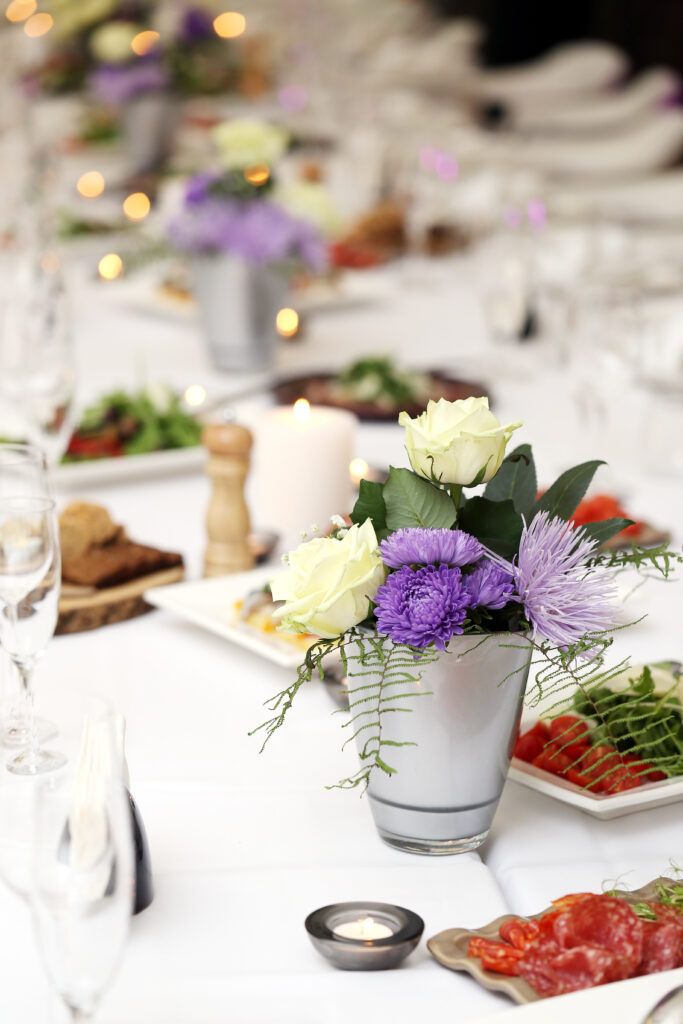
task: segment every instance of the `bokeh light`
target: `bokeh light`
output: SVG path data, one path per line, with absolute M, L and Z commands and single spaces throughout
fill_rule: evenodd
M 270 177 L 270 169 L 267 164 L 256 164 L 245 169 L 244 176 L 248 183 L 258 187 L 266 184 Z
M 124 267 L 123 261 L 119 255 L 115 253 L 108 253 L 100 259 L 98 266 L 98 271 L 101 278 L 105 280 L 114 280 L 122 274 Z
M 309 419 L 311 412 L 310 404 L 307 399 L 302 397 L 295 401 L 293 407 L 293 415 L 298 422 L 304 423 Z
M 36 0 L 13 0 L 6 6 L 5 15 L 10 22 L 17 23 L 24 21 L 32 15 L 37 10 L 37 4 Z
M 306 90 L 302 85 L 291 84 L 282 87 L 278 93 L 278 100 L 281 107 L 288 113 L 297 113 L 303 110 L 306 106 L 308 102 L 308 95 Z
M 149 198 L 144 192 L 136 192 L 127 196 L 123 203 L 123 210 L 125 215 L 130 219 L 134 221 L 139 221 L 144 219 L 149 214 L 151 207 L 151 203 Z
M 290 338 L 295 336 L 299 329 L 300 319 L 298 313 L 292 308 L 286 307 L 279 310 L 276 316 L 275 322 L 277 331 L 283 338 Z
M 31 38 L 38 38 L 48 33 L 52 28 L 54 24 L 54 19 L 48 12 L 40 12 L 32 15 L 25 21 L 24 28 L 24 33 Z
M 227 39 L 241 36 L 246 31 L 246 19 L 244 15 L 235 11 L 227 11 L 218 15 L 213 22 L 214 30 L 219 37 Z
M 187 387 L 183 395 L 184 400 L 187 405 L 194 408 L 201 406 L 206 401 L 206 390 L 201 384 L 193 384 Z
M 357 456 L 356 458 L 352 459 L 349 465 L 349 473 L 352 481 L 355 486 L 359 486 L 361 480 L 365 478 L 369 471 L 369 466 L 366 460 Z
M 143 56 L 149 53 L 160 42 L 160 36 L 159 32 L 152 30 L 144 30 L 135 35 L 131 42 L 131 48 L 136 55 Z
M 96 198 L 102 195 L 105 189 L 105 180 L 103 175 L 99 171 L 94 170 L 83 173 L 78 179 L 76 186 L 78 193 L 85 198 Z

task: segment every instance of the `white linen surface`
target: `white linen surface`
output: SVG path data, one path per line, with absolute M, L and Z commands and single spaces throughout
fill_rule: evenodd
M 303 691 L 287 726 L 260 757 L 258 740 L 246 734 L 264 718 L 263 701 L 290 681 L 290 673 L 161 612 L 141 619 L 53 642 L 37 676 L 38 709 L 47 716 L 59 699 L 59 682 L 79 679 L 110 696 L 128 721 L 128 754 L 133 790 L 149 832 L 156 882 L 156 902 L 134 922 L 124 964 L 102 1006 L 101 1024 L 225 1024 L 342 1024 L 353 1014 L 411 1024 L 419 1016 L 446 1016 L 454 1022 L 514 1018 L 509 1001 L 480 989 L 468 976 L 447 972 L 430 959 L 424 942 L 401 971 L 363 974 L 337 972 L 315 953 L 302 926 L 306 914 L 325 903 L 365 898 L 403 904 L 425 917 L 426 937 L 453 925 L 481 925 L 507 911 L 534 912 L 565 891 L 596 888 L 619 875 L 635 886 L 666 870 L 672 858 L 683 864 L 683 838 L 678 805 L 602 823 L 512 783 L 508 785 L 490 839 L 478 855 L 439 859 L 420 858 L 389 849 L 377 839 L 367 804 L 354 794 L 323 789 L 353 769 L 353 752 L 341 752 L 340 719 L 320 684 Z M 490 382 L 501 420 L 525 419 L 519 440 L 533 440 L 544 483 L 585 454 L 570 384 L 544 347 L 489 348 L 475 289 L 477 256 L 434 263 L 411 262 L 386 272 L 396 283 L 395 301 L 312 319 L 306 339 L 280 352 L 284 369 L 344 363 L 360 353 L 391 350 L 408 364 L 458 369 Z M 212 376 L 193 325 L 133 314 L 116 301 L 116 287 L 77 282 L 78 347 L 82 402 L 111 387 L 161 379 L 182 387 L 197 381 L 228 391 L 242 382 Z M 200 574 L 208 483 L 199 475 L 99 488 L 83 495 L 105 503 L 136 539 L 184 551 L 191 576 Z M 46 990 L 24 906 L 3 891 L 0 897 L 5 970 L 0 992 L 0 1020 L 13 1024 L 45 1019 Z M 635 660 L 681 656 L 680 589 L 648 583 L 651 618 L 618 637 L 616 654 L 632 652 Z M 683 505 L 680 481 L 644 476 L 632 440 L 624 438 L 621 489 L 632 510 L 674 530 L 680 542 Z M 380 466 L 404 461 L 401 432 L 393 426 L 361 429 L 357 453 Z M 254 521 L 262 527 L 276 525 L 276 509 L 254 509 Z M 238 407 L 242 419 L 253 423 L 263 402 L 254 399 Z M 633 999 L 619 1018 L 626 1024 L 639 1020 L 641 1006 Z M 600 455 L 600 438 L 594 437 L 591 455 Z

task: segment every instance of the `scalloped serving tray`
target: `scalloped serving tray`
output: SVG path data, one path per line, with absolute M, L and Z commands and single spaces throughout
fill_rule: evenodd
M 478 983 L 488 990 L 502 993 L 522 1005 L 543 999 L 524 979 L 497 974 L 482 968 L 479 958 L 470 958 L 467 953 L 469 942 L 474 936 L 498 939 L 500 926 L 508 919 L 522 915 L 509 914 L 500 917 L 484 927 L 477 929 L 454 928 L 442 931 L 427 941 L 427 946 L 432 956 L 443 966 L 451 970 L 468 972 Z M 653 880 L 640 889 L 629 892 L 620 893 L 627 902 L 635 903 L 656 898 L 656 888 L 659 883 L 670 883 L 674 880 L 662 876 Z M 540 917 L 553 907 L 549 907 L 538 914 L 531 915 L 531 919 Z

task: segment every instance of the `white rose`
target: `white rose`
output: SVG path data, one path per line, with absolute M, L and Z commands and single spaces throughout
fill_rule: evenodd
M 131 48 L 132 41 L 139 32 L 139 27 L 128 21 L 119 20 L 109 22 L 96 29 L 92 34 L 90 41 L 90 48 L 96 59 L 105 63 L 124 63 L 132 59 L 134 54 Z
M 274 194 L 275 201 L 293 216 L 312 223 L 320 233 L 326 236 L 334 236 L 341 228 L 341 218 L 325 185 L 316 182 L 294 181 L 277 187 Z
M 288 133 L 281 127 L 257 120 L 245 119 L 237 119 L 219 124 L 213 131 L 213 139 L 218 151 L 221 162 L 226 169 L 230 170 L 234 169 L 241 170 L 260 164 L 273 165 L 285 152 L 289 139 Z
M 370 602 L 385 579 L 385 571 L 379 552 L 377 539 L 371 520 L 366 520 L 361 526 L 353 525 L 342 538 L 317 538 L 301 545 L 289 555 L 287 568 L 270 583 L 274 600 L 286 602 L 275 614 L 280 620 L 284 629 L 295 632 L 306 632 L 329 638 L 338 636 L 364 620 L 370 612 Z
M 513 431 L 519 428 L 522 423 L 514 423 L 503 427 L 489 410 L 487 397 L 471 398 L 450 402 L 443 398 L 436 402 L 430 400 L 424 413 L 412 420 L 406 412 L 401 412 L 398 423 L 406 429 L 406 447 L 413 470 L 422 477 L 446 483 L 469 486 L 475 482 L 488 482 L 497 472 L 504 458 L 506 446 Z

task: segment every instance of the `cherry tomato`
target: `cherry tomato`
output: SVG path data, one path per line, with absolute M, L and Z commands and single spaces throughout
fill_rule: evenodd
M 589 736 L 589 726 L 584 720 L 577 716 L 571 715 L 561 715 L 554 719 L 550 724 L 550 734 L 552 739 L 563 745 L 570 745 L 576 743 L 587 744 Z
M 543 751 L 546 741 L 544 738 L 531 732 L 520 736 L 515 745 L 513 752 L 514 756 L 524 761 L 531 763 Z

